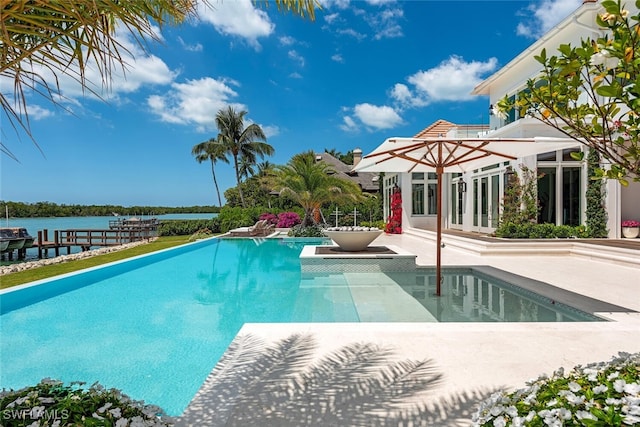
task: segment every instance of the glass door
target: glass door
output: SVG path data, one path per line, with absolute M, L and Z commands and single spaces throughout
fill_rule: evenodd
M 458 229 L 462 229 L 463 221 L 463 213 L 465 184 L 462 182 L 456 182 L 451 182 L 450 191 L 450 224 L 451 228 Z
M 474 213 L 473 224 L 475 229 L 480 232 L 484 232 L 488 233 L 493 232 L 498 225 L 500 210 L 500 202 L 503 191 L 503 186 L 501 178 L 501 172 L 475 178 L 473 179 L 473 195 Z

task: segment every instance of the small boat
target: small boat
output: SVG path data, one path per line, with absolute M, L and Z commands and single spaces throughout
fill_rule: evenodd
M 9 251 L 18 250 L 23 248 L 27 238 L 20 238 L 17 233 L 11 228 L 0 228 L 0 239 L 4 244 L 6 241 L 6 248 L 2 251 Z
M 29 234 L 29 233 L 26 228 L 15 228 L 19 238 L 24 238 L 25 242 L 23 248 L 27 248 L 32 247 L 35 240 L 35 238 Z
M 0 228 L 0 250 L 3 252 L 29 248 L 33 246 L 35 238 L 29 234 L 26 228 L 14 227 L 12 228 Z

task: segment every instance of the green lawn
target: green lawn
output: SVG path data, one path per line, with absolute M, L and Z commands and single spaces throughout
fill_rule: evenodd
M 119 251 L 78 260 L 34 268 L 20 272 L 0 276 L 0 289 L 3 289 L 18 285 L 59 275 L 124 259 L 184 244 L 189 242 L 189 236 L 172 236 L 170 237 L 161 237 L 150 243 L 137 246 Z

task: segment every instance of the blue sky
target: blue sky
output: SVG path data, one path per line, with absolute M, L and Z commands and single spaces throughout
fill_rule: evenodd
M 19 163 L 2 155 L 0 199 L 27 202 L 47 201 L 64 204 L 96 204 L 181 206 L 217 204 L 209 163 L 198 164 L 191 154 L 192 145 L 216 136 L 215 113 L 228 105 L 247 111 L 247 122 L 261 125 L 276 153 L 266 161 L 283 165 L 296 153 L 334 148 L 343 153 L 358 147 L 367 153 L 390 136 L 411 136 L 440 118 L 459 124 L 488 123 L 488 98 L 469 95 L 475 86 L 512 59 L 548 29 L 581 5 L 581 0 L 505 1 L 450 1 L 324 0 L 314 22 L 278 12 L 273 4 L 267 8 L 255 7 L 250 0 L 208 0 L 211 8 L 201 8 L 198 19 L 176 27 L 162 28 L 160 43 L 151 41 L 145 54 L 123 33 L 119 37 L 132 53 L 126 74 L 116 73 L 107 91 L 95 86 L 103 99 L 82 92 L 76 84 L 63 78 L 60 82 L 64 108 L 55 107 L 33 94 L 27 95 L 33 133 L 44 154 L 24 136 L 16 133 L 2 116 L 2 141 L 18 157 Z M 236 183 L 231 165 L 218 163 L 217 175 L 222 192 Z M 12 82 L 0 80 L 0 90 L 12 98 Z

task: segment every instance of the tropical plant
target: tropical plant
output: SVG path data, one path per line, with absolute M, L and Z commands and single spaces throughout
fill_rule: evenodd
M 537 174 L 524 165 L 520 165 L 521 177 L 516 171 L 512 170 L 507 174 L 508 178 L 502 205 L 502 212 L 500 218 L 500 224 L 506 224 L 511 223 L 516 224 L 533 223 L 537 222 L 539 212 L 537 182 L 543 175 Z
M 76 80 L 86 91 L 91 91 L 92 82 L 87 81 L 87 69 L 92 66 L 98 73 L 103 85 L 108 85 L 113 71 L 126 68 L 128 50 L 115 38 L 115 28 L 132 36 L 142 50 L 147 51 L 147 39 L 159 40 L 154 25 L 179 24 L 190 16 L 196 17 L 197 0 L 128 0 L 124 1 L 108 0 L 94 1 L 79 0 L 53 1 L 2 1 L 0 12 L 0 30 L 2 34 L 0 53 L 0 76 L 14 82 L 15 102 L 7 98 L 0 92 L 0 104 L 15 129 L 22 128 L 31 136 L 25 93 L 31 91 L 43 96 L 56 105 L 59 92 L 58 82 L 63 75 Z M 295 12 L 303 17 L 315 18 L 315 8 L 320 6 L 317 0 L 275 0 L 278 10 Z M 15 158 L 6 145 L 0 142 L 0 151 Z M 255 3 L 268 6 L 269 0 L 256 0 Z M 53 76 L 51 82 L 43 75 L 45 71 Z
M 481 404 L 474 417 L 475 426 L 616 426 L 640 424 L 640 353 L 631 354 L 621 353 L 608 362 L 600 362 L 576 367 L 566 374 L 561 368 L 550 377 L 544 375 L 528 383 L 527 387 L 511 393 L 501 392 L 495 394 Z
M 215 171 L 215 166 L 218 160 L 227 163 L 230 161 L 226 158 L 224 147 L 216 141 L 218 139 L 212 138 L 208 140 L 195 145 L 192 149 L 192 155 L 194 155 L 197 162 L 200 163 L 207 160 L 211 161 L 211 171 L 218 199 L 218 206 L 222 208 L 222 203 L 218 184 Z
M 133 400 L 116 389 L 106 389 L 97 382 L 86 389 L 83 382 L 74 382 L 67 384 L 57 380 L 43 379 L 39 384 L 16 390 L 3 390 L 0 394 L 0 411 L 4 425 L 11 426 L 81 426 L 172 426 L 176 421 L 169 417 L 158 407 Z
M 502 114 L 515 108 L 521 116 L 529 115 L 579 141 L 598 153 L 612 164 L 608 170 L 597 168 L 597 177 L 616 179 L 623 185 L 628 185 L 628 178 L 640 182 L 640 96 L 640 27 L 638 23 L 640 14 L 631 15 L 624 7 L 621 1 L 606 0 L 599 3 L 605 10 L 595 18 L 597 26 L 606 30 L 604 35 L 594 39 L 589 38 L 582 40 L 579 46 L 564 43 L 558 47 L 559 55 L 549 56 L 544 48 L 535 58 L 543 67 L 541 74 L 527 82 L 527 90 L 520 92 L 517 99 L 508 100 L 507 96 L 497 103 L 498 109 Z M 582 159 L 583 153 L 576 153 L 574 157 Z M 640 8 L 640 1 L 635 1 L 636 7 Z
M 238 190 L 242 207 L 246 207 L 241 185 L 241 180 L 247 164 L 255 164 L 258 157 L 262 158 L 266 155 L 273 155 L 275 150 L 272 146 L 266 143 L 266 137 L 260 126 L 254 123 L 251 124 L 245 128 L 244 123 L 244 117 L 248 112 L 242 111 L 237 112 L 231 105 L 217 113 L 215 120 L 220 133 L 218 137 L 218 142 L 223 146 L 226 153 L 232 156 Z
M 316 217 L 323 205 L 330 202 L 351 201 L 361 201 L 363 197 L 360 187 L 354 182 L 339 178 L 334 175 L 335 171 L 330 166 L 323 162 L 316 162 L 314 153 L 311 151 L 294 155 L 286 165 L 279 168 L 278 182 L 280 187 L 280 193 L 289 197 L 301 206 L 304 210 L 303 227 L 315 224 L 319 222 Z

